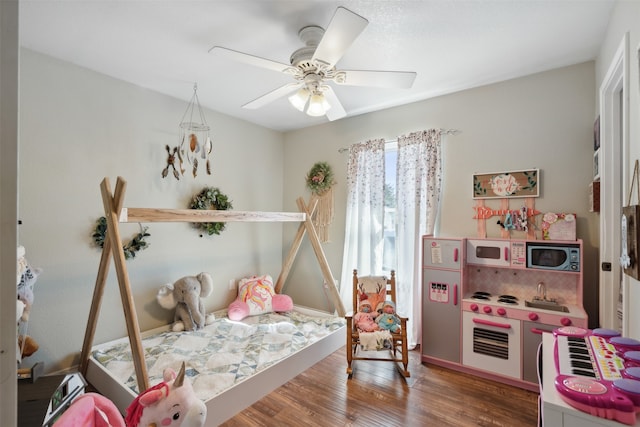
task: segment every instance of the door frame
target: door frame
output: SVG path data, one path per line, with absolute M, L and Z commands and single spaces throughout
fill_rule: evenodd
M 626 202 L 626 194 L 628 194 L 628 179 L 629 173 L 627 160 L 629 156 L 629 33 L 626 32 L 612 60 L 600 88 L 600 130 L 601 134 L 600 161 L 601 199 L 600 222 L 600 248 L 599 295 L 600 299 L 599 314 L 601 327 L 616 329 L 621 327 L 623 335 L 628 329 L 628 318 L 624 313 L 628 313 L 628 295 L 626 283 L 628 279 L 622 272 L 619 260 L 621 255 L 620 238 L 620 223 L 622 207 Z M 622 294 L 622 325 L 618 324 L 618 302 Z M 605 263 L 610 263 L 612 271 L 606 271 L 601 267 Z

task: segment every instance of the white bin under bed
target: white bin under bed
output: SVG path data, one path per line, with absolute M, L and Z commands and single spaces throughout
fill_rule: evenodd
M 248 317 L 239 322 L 230 321 L 226 316 L 226 309 L 215 313 L 215 321 L 201 330 L 188 332 L 172 332 L 167 325 L 141 334 L 150 387 L 162 381 L 162 371 L 167 367 L 178 370 L 183 360 L 186 364 L 186 371 L 198 396 L 206 403 L 208 413 L 206 426 L 215 426 L 223 422 L 343 346 L 345 342 L 345 318 L 303 307 L 297 306 L 290 313 L 272 313 Z M 86 376 L 89 383 L 101 393 L 113 401 L 123 414 L 131 402 L 139 392 L 128 338 L 124 337 L 92 348 Z

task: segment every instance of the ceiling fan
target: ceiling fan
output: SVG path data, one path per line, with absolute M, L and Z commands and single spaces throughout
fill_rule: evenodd
M 416 72 L 356 70 L 339 70 L 334 67 L 347 50 L 368 24 L 366 19 L 343 7 L 338 7 L 326 30 L 318 26 L 305 26 L 297 33 L 306 46 L 294 51 L 290 58 L 290 65 L 233 50 L 216 45 L 208 51 L 213 54 L 225 56 L 243 63 L 291 75 L 294 81 L 278 88 L 244 105 L 243 108 L 256 109 L 294 92 L 288 99 L 294 107 L 312 116 L 326 115 L 330 122 L 346 116 L 346 112 L 329 83 L 330 82 L 340 85 L 393 88 L 411 88 L 416 76 Z

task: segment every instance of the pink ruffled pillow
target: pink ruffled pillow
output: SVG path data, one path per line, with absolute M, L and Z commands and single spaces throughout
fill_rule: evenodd
M 240 280 L 238 287 L 238 298 L 228 306 L 228 316 L 230 320 L 238 321 L 243 319 L 248 316 L 272 312 L 283 312 L 292 310 L 293 306 L 293 300 L 287 295 L 275 293 L 271 276 L 266 275 L 254 276 Z

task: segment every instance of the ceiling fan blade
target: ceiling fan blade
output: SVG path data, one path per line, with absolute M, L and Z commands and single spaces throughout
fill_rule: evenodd
M 338 7 L 313 55 L 312 59 L 327 64 L 332 67 L 339 61 L 347 50 L 368 24 L 368 20 L 343 7 Z
M 344 78 L 338 78 L 334 80 L 337 84 L 355 86 L 379 87 L 390 88 L 410 88 L 413 84 L 417 75 L 415 72 L 391 71 L 347 70 L 341 70 L 344 74 Z
M 227 57 L 239 62 L 258 67 L 280 72 L 286 72 L 295 68 L 290 65 L 274 61 L 249 54 L 240 52 L 219 46 L 214 46 L 209 51 L 211 54 L 223 57 Z
M 326 113 L 327 118 L 332 121 L 345 117 L 347 114 L 334 91 L 330 86 L 323 86 L 323 93 L 327 101 L 331 107 Z
M 242 106 L 243 108 L 250 109 L 255 109 L 259 108 L 280 98 L 302 87 L 305 84 L 302 82 L 292 82 L 294 83 L 289 83 L 274 90 Z

